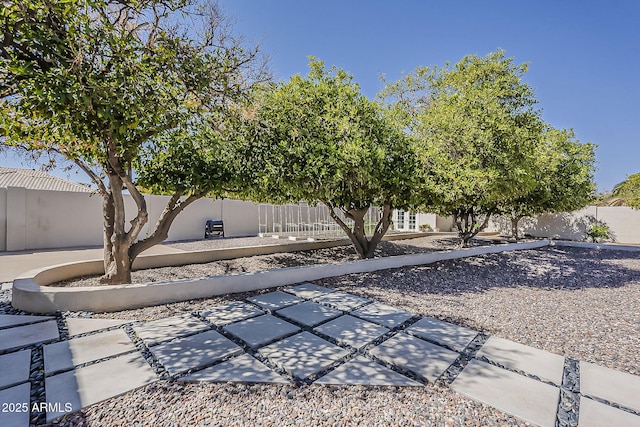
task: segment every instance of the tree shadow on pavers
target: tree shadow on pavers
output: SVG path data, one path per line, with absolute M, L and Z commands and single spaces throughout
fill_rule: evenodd
M 565 247 L 549 247 L 540 249 L 512 251 L 437 262 L 432 264 L 383 270 L 364 274 L 353 274 L 317 281 L 319 285 L 332 287 L 375 299 L 375 289 L 383 290 L 393 290 L 407 294 L 416 294 L 458 295 L 465 293 L 480 293 L 494 288 L 517 287 L 526 287 L 542 289 L 564 289 L 611 288 L 622 287 L 635 282 L 640 282 L 640 254 L 635 252 Z

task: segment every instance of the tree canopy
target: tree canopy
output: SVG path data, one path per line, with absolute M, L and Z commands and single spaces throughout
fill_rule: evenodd
M 241 40 L 233 37 L 228 23 L 215 4 L 195 4 L 188 0 L 156 0 L 134 1 L 108 0 L 69 0 L 62 2 L 35 0 L 3 3 L 0 27 L 0 134 L 3 144 L 20 147 L 32 152 L 53 152 L 73 162 L 90 176 L 103 199 L 105 262 L 105 281 L 109 283 L 130 282 L 130 266 L 139 253 L 166 238 L 169 227 L 177 214 L 196 199 L 221 189 L 225 173 L 219 172 L 220 164 L 201 136 L 205 136 L 214 142 L 224 139 L 211 134 L 224 132 L 223 123 L 230 105 L 241 101 L 251 82 L 267 78 L 255 48 L 245 48 Z M 172 195 L 151 236 L 137 241 L 139 233 L 148 220 L 146 204 L 138 183 Z M 124 189 L 130 194 L 138 209 L 135 216 L 129 223 L 124 207 Z
M 244 154 L 237 157 L 255 173 L 249 197 L 253 199 L 278 203 L 305 201 L 312 204 L 323 203 L 328 207 L 332 216 L 352 241 L 360 258 L 372 258 L 376 246 L 389 227 L 393 208 L 407 206 L 415 182 L 414 159 L 406 136 L 381 107 L 361 94 L 358 86 L 346 72 L 335 67 L 327 70 L 322 62 L 311 59 L 309 76 L 294 75 L 289 81 L 265 88 L 257 97 L 257 105 L 246 122 Z M 383 207 L 383 213 L 369 239 L 363 218 L 371 206 Z M 350 226 L 337 215 L 338 210 L 354 223 Z
M 576 140 L 572 131 L 549 128 L 545 130 L 542 143 L 537 148 L 537 154 L 531 169 L 535 179 L 535 185 L 531 191 L 505 203 L 499 207 L 499 212 L 506 215 L 511 219 L 512 227 L 512 237 L 518 239 L 518 223 L 522 218 L 539 215 L 544 213 L 563 212 L 570 212 L 584 207 L 595 198 L 595 186 L 593 180 L 595 157 L 593 144 L 583 144 Z
M 629 176 L 622 182 L 614 186 L 612 193 L 613 196 L 619 199 L 626 205 L 640 210 L 640 172 Z
M 388 85 L 382 95 L 395 105 L 395 109 L 413 135 L 421 172 L 421 191 L 426 195 L 421 206 L 438 214 L 454 216 L 456 226 L 463 244 L 485 228 L 491 215 L 497 212 L 499 207 L 531 191 L 537 182 L 530 166 L 535 163 L 536 148 L 541 142 L 543 123 L 535 107 L 536 101 L 533 90 L 521 80 L 527 69 L 527 64 L 516 64 L 500 50 L 484 57 L 466 56 L 453 66 L 420 68 L 399 81 Z

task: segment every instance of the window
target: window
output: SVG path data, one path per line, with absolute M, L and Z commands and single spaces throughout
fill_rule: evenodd
M 401 230 L 403 230 L 405 227 L 405 212 L 402 210 L 398 210 L 397 212 L 397 216 L 396 229 Z
M 414 213 L 409 213 L 409 225 L 408 229 L 411 231 L 416 231 L 416 214 Z

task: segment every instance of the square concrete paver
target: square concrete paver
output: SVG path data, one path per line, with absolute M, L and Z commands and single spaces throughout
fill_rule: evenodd
M 181 378 L 179 381 L 200 381 L 223 382 L 271 383 L 290 383 L 287 379 L 278 374 L 256 359 L 248 354 L 245 354 L 240 356 L 216 365 L 191 374 Z
M 247 300 L 254 303 L 267 310 L 274 311 L 296 304 L 303 302 L 304 300 L 288 293 L 280 291 L 273 292 L 249 298 Z
M 10 350 L 37 343 L 55 340 L 59 338 L 58 328 L 56 321 L 46 321 L 46 322 L 31 324 L 0 330 L 0 351 L 5 350 Z
M 545 427 L 555 427 L 556 415 L 560 394 L 559 389 L 555 387 L 475 359 L 470 361 L 463 371 L 454 381 L 451 387 L 458 392 L 527 421 Z
M 314 301 L 334 308 L 346 312 L 357 309 L 371 302 L 370 300 L 351 294 L 340 292 L 334 292 L 314 298 Z
M 215 331 L 209 331 L 203 333 L 179 339 L 152 347 L 150 349 L 154 356 L 161 362 L 171 375 L 173 375 L 214 363 L 226 357 L 242 353 L 242 349 L 237 345 L 222 335 Z
M 388 386 L 421 386 L 423 385 L 411 379 L 362 356 L 358 356 L 342 365 L 337 368 L 328 374 L 315 381 L 315 384 L 334 385 L 344 385 L 342 384 L 355 385 Z
M 386 362 L 405 370 L 410 371 L 427 380 L 433 382 L 440 377 L 457 358 L 459 354 L 415 337 L 404 334 L 397 334 L 388 340 L 370 350 L 370 354 Z
M 110 360 L 45 378 L 46 399 L 49 406 L 57 404 L 62 411 L 47 411 L 47 422 L 65 414 L 65 408 L 72 412 L 101 401 L 127 392 L 155 381 L 159 379 L 142 356 L 137 353 L 120 356 Z
M 44 364 L 46 374 L 51 374 L 59 371 L 71 369 L 75 366 L 105 358 L 131 352 L 136 350 L 135 346 L 131 341 L 125 331 L 119 329 L 50 344 L 43 346 L 44 356 Z
M 599 366 L 594 364 L 580 361 L 580 390 L 582 394 L 600 398 L 626 407 L 640 412 L 640 377 L 635 375 L 630 374 Z
M 345 315 L 315 328 L 315 330 L 334 339 L 339 343 L 359 349 L 365 346 L 383 335 L 390 331 L 387 328 L 349 315 Z
M 151 346 L 158 343 L 210 329 L 210 325 L 188 314 L 148 322 L 142 325 L 135 326 L 134 330 L 147 346 Z
M 314 298 L 334 292 L 334 290 L 332 289 L 316 285 L 312 283 L 303 283 L 303 284 L 291 287 L 285 289 L 286 291 L 295 295 L 298 297 L 306 299 L 310 299 Z
M 29 324 L 39 322 L 45 320 L 50 320 L 55 318 L 51 316 L 41 316 L 19 315 L 0 315 L 0 328 Z
M 593 400 L 585 397 L 580 397 L 579 418 L 578 422 L 580 427 L 600 427 L 605 426 L 628 427 L 640 427 L 640 416 L 636 415 Z
M 464 327 L 459 326 L 433 318 L 425 317 L 407 328 L 406 332 L 412 335 L 435 342 L 441 345 L 445 345 L 456 351 L 462 352 L 470 342 L 477 336 L 478 332 Z
M 251 347 L 256 348 L 283 337 L 293 334 L 301 330 L 298 327 L 285 321 L 271 315 L 264 315 L 262 316 L 253 318 L 225 326 L 225 330 L 246 342 Z
M 30 403 L 30 382 L 5 389 L 0 390 L 0 404 L 4 406 L 0 410 L 0 426 L 25 427 L 29 427 Z
M 203 311 L 202 314 L 207 320 L 219 326 L 225 325 L 250 318 L 265 314 L 263 311 L 251 304 L 239 301 L 235 301 L 225 305 L 213 307 Z
M 354 316 L 391 328 L 393 328 L 412 318 L 414 315 L 410 313 L 382 303 L 375 302 L 350 313 Z
M 341 316 L 342 312 L 333 308 L 322 305 L 311 301 L 308 301 L 303 303 L 288 307 L 277 311 L 277 314 L 292 320 L 305 326 L 313 327 L 325 321 Z
M 549 381 L 557 385 L 561 385 L 564 367 L 564 357 L 542 350 L 527 346 L 504 339 L 496 337 L 490 337 L 477 353 L 475 358 L 485 357 L 489 360 L 498 364 L 514 370 L 521 371 L 539 378 L 544 381 Z
M 334 364 L 348 355 L 349 351 L 339 347 L 308 332 L 303 332 L 294 336 L 282 340 L 260 349 L 259 353 L 295 377 L 303 379 L 311 376 L 330 367 Z
M 31 356 L 31 350 L 24 350 L 3 355 L 0 355 L 0 388 L 4 388 L 27 381 L 29 379 Z
M 67 318 L 66 321 L 68 331 L 70 336 L 73 336 L 83 334 L 117 326 L 128 323 L 130 323 L 130 321 L 123 320 L 107 319 L 75 318 Z

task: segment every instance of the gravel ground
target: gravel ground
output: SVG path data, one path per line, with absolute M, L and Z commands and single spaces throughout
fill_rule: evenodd
M 555 247 L 517 251 L 441 262 L 421 267 L 410 267 L 325 279 L 314 283 L 374 299 L 417 314 L 435 317 L 565 356 L 640 375 L 640 256 L 632 252 Z M 196 384 L 184 385 L 163 381 L 92 406 L 66 419 L 60 425 L 161 425 L 171 426 L 194 425 L 372 425 L 495 426 L 528 425 L 487 406 L 466 398 L 448 389 L 430 384 L 423 388 L 385 388 L 270 385 Z M 245 298 L 251 294 L 237 294 L 113 313 L 65 313 L 65 315 L 144 320 L 161 318 Z M 277 262 L 295 263 L 301 254 L 277 254 L 278 258 L 256 261 L 256 266 Z M 413 240 L 411 246 L 420 246 L 422 251 L 442 249 L 441 242 L 423 243 Z M 176 277 L 194 266 L 171 268 Z M 321 255 L 325 259 L 332 259 L 328 252 Z M 336 248 L 336 255 L 348 248 Z M 244 264 L 247 272 L 254 267 Z
M 177 267 L 168 267 L 136 271 L 132 272 L 132 283 L 144 283 L 250 272 L 272 269 L 357 260 L 357 254 L 351 245 L 323 249 L 248 257 L 213 262 L 202 264 L 193 264 Z M 430 252 L 439 250 L 456 249 L 458 245 L 458 238 L 444 238 L 437 236 L 427 236 L 420 238 L 381 242 L 376 249 L 375 255 L 379 257 Z M 189 251 L 227 248 L 231 247 L 272 244 L 282 242 L 274 239 L 262 238 L 241 238 L 239 239 L 215 239 L 167 244 L 166 246 Z M 100 286 L 99 276 L 86 276 L 48 285 L 69 287 L 84 286 Z M 473 246 L 489 244 L 481 241 L 473 241 Z

